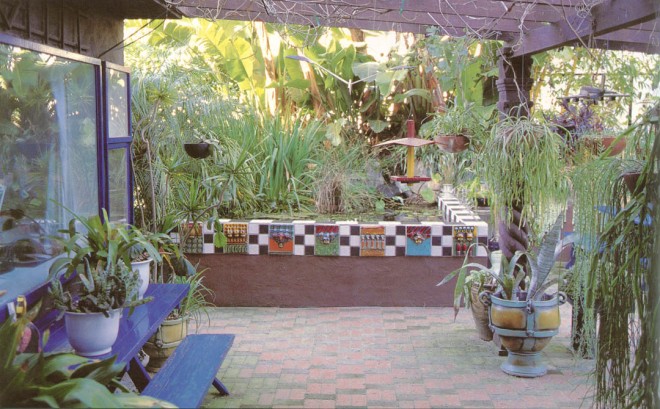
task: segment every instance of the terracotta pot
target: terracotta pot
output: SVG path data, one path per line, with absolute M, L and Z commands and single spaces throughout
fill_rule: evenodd
M 627 187 L 632 194 L 635 195 L 639 194 L 643 190 L 644 186 L 638 186 L 637 184 L 639 177 L 641 173 L 639 172 L 632 172 L 621 175 Z
M 471 305 L 471 309 L 476 328 L 480 339 L 486 341 L 491 341 L 493 338 L 493 332 L 489 325 L 488 307 L 479 299 L 479 283 L 473 283 L 471 287 L 470 297 Z
M 202 159 L 208 157 L 211 153 L 211 145 L 207 143 L 184 143 L 184 149 L 189 156 L 196 159 Z
M 447 152 L 454 153 L 462 152 L 468 148 L 470 142 L 469 138 L 463 135 L 441 135 L 434 138 L 435 143 L 443 150 Z
M 599 155 L 606 150 L 613 144 L 617 137 L 613 136 L 605 136 L 601 137 L 584 137 L 584 141 L 585 145 L 595 154 Z M 613 146 L 611 151 L 609 152 L 608 156 L 614 156 L 619 154 L 625 149 L 626 145 L 626 140 L 622 138 Z

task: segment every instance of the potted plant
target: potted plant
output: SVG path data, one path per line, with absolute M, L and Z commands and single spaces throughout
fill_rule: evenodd
M 516 251 L 526 251 L 529 247 L 530 239 L 539 239 L 532 236 L 536 232 L 543 232 L 552 221 L 548 219 L 548 209 L 565 204 L 569 189 L 565 158 L 565 145 L 562 139 L 547 122 L 524 117 L 506 117 L 493 128 L 492 137 L 488 139 L 476 162 L 478 175 L 487 185 L 492 193 L 490 197 L 492 213 L 498 217 L 499 245 L 505 257 L 510 260 Z
M 493 107 L 486 107 L 478 106 L 472 103 L 462 105 L 453 105 L 434 114 L 433 118 L 422 126 L 420 130 L 420 135 L 435 137 L 435 142 L 442 150 L 452 153 L 457 153 L 466 150 L 471 143 L 476 142 L 475 150 L 479 149 L 482 142 L 487 135 L 491 120 L 494 111 Z
M 469 255 L 472 254 L 472 247 L 484 244 L 475 243 L 470 246 L 467 252 L 463 264 L 460 268 L 449 273 L 437 286 L 444 285 L 456 277 L 456 284 L 454 290 L 454 318 L 456 318 L 463 300 L 466 308 L 471 310 L 480 339 L 486 341 L 490 341 L 493 337 L 493 333 L 489 326 L 488 310 L 485 304 L 483 304 L 479 298 L 479 294 L 485 290 L 494 290 L 501 270 L 502 256 L 502 251 L 497 251 L 489 252 L 490 267 L 477 263 L 473 263 L 469 262 Z
M 89 260 L 83 259 L 84 269 L 74 279 L 73 283 L 69 283 L 69 288 L 76 288 L 72 293 L 69 289 L 65 289 L 60 280 L 53 280 L 50 290 L 54 304 L 64 315 L 66 332 L 70 343 L 78 355 L 85 356 L 96 356 L 109 353 L 117 337 L 122 309 L 130 308 L 149 302 L 151 298 L 138 299 L 138 293 L 140 282 L 139 274 L 128 267 L 120 260 L 116 263 L 105 263 L 100 260 L 94 268 L 90 267 Z
M 504 372 L 511 375 L 523 377 L 538 377 L 547 374 L 547 368 L 540 360 L 540 353 L 558 331 L 560 323 L 559 306 L 566 301 L 566 295 L 561 292 L 546 294 L 545 290 L 558 281 L 554 280 L 547 281 L 554 266 L 559 247 L 563 219 L 560 213 L 549 232 L 545 235 L 537 252 L 517 251 L 506 269 L 499 275 L 492 274 L 499 284 L 495 293 L 484 291 L 480 296 L 483 302 L 490 306 L 489 317 L 493 332 L 499 336 L 502 344 L 508 350 L 508 359 L 500 366 Z M 519 260 L 525 264 L 526 270 Z
M 109 220 L 107 213 L 103 208 L 103 220 L 97 214 L 86 218 L 72 213 L 74 217 L 69 223 L 69 229 L 61 232 L 68 236 L 64 238 L 58 237 L 54 239 L 62 245 L 66 255 L 55 261 L 50 268 L 51 277 L 63 269 L 68 277 L 86 260 L 93 267 L 100 261 L 104 267 L 109 264 L 116 265 L 120 259 L 127 266 L 145 257 L 148 263 L 144 263 L 147 268 L 141 270 L 141 283 L 139 296 L 142 297 L 147 288 L 149 281 L 149 264 L 152 259 L 158 262 L 162 261 L 162 255 L 159 251 L 159 247 L 165 246 L 169 249 L 170 238 L 166 235 L 159 233 L 152 233 L 144 234 L 135 226 L 114 223 Z M 77 224 L 84 228 L 85 232 L 78 231 Z
M 584 101 L 578 106 L 570 105 L 566 99 L 561 102 L 562 110 L 561 114 L 546 117 L 556 127 L 556 131 L 564 137 L 568 146 L 576 156 L 585 151 L 589 156 L 598 155 L 606 152 L 608 156 L 615 156 L 622 152 L 626 145 L 626 139 L 619 135 L 614 122 L 606 121 L 607 115 L 599 111 L 597 106 L 592 100 Z
M 41 406 L 62 407 L 174 407 L 170 403 L 147 396 L 140 396 L 129 391 L 118 379 L 124 369 L 112 357 L 101 360 L 93 360 L 64 352 L 53 353 L 35 352 L 25 352 L 20 341 L 29 321 L 24 316 L 16 321 L 6 320 L 0 327 L 0 353 L 2 365 L 0 369 L 0 407 L 37 407 Z
M 203 282 L 203 270 L 187 276 L 172 275 L 169 280 L 174 283 L 189 284 L 189 291 L 180 304 L 161 325 L 156 332 L 144 346 L 144 352 L 150 357 L 146 367 L 150 371 L 154 372 L 159 369 L 182 341 L 188 333 L 189 322 L 192 318 L 198 326 L 202 318 L 206 307 L 210 305 L 206 300 L 206 296 L 211 294 L 210 290 L 204 286 Z

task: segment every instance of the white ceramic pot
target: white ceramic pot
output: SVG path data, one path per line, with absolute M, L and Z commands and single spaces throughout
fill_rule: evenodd
M 131 267 L 133 271 L 138 270 L 141 282 L 138 293 L 138 298 L 142 299 L 148 287 L 150 279 L 150 268 L 152 259 L 150 258 L 144 261 L 134 262 L 131 263 Z
M 85 313 L 65 312 L 65 328 L 69 342 L 77 354 L 86 357 L 103 355 L 111 352 L 112 347 L 118 335 L 122 309 L 111 310 L 108 318 L 102 313 Z

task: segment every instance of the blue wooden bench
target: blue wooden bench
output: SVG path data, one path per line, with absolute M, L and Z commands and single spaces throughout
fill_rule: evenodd
M 160 370 L 149 382 L 142 394 L 170 402 L 181 408 L 200 407 L 212 383 L 221 395 L 229 395 L 228 389 L 215 377 L 233 342 L 235 335 L 227 334 L 192 334 L 187 336 L 168 359 Z

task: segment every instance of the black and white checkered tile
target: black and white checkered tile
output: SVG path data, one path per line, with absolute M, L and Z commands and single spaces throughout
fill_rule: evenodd
M 445 221 L 449 223 L 464 223 L 468 225 L 475 225 L 474 223 L 481 221 L 480 217 L 475 213 L 473 212 L 451 193 L 444 192 L 440 194 L 438 201 L 438 206 L 442 214 Z
M 231 223 L 247 223 L 248 238 L 246 255 L 269 255 L 269 226 L 273 224 L 284 225 L 289 224 L 293 226 L 294 241 L 293 256 L 313 256 L 315 252 L 315 226 L 334 224 L 330 222 L 317 223 L 311 220 L 303 220 L 284 223 L 280 221 L 264 220 L 238 221 L 222 220 L 222 224 Z M 429 226 L 431 231 L 429 241 L 431 239 L 430 256 L 435 257 L 451 256 L 454 243 L 452 235 L 452 226 L 458 223 L 428 222 L 423 222 L 419 224 L 403 224 L 399 222 L 379 222 L 376 226 L 382 226 L 385 234 L 384 256 L 407 256 L 406 226 Z M 339 243 L 338 256 L 361 256 L 361 225 L 354 221 L 339 221 L 335 223 L 338 227 Z M 204 225 L 203 234 L 204 242 L 202 248 L 204 253 L 219 253 L 222 249 L 215 249 L 213 242 L 213 231 L 207 230 Z M 488 224 L 480 220 L 463 224 L 477 226 L 477 236 L 479 241 L 487 245 L 488 231 Z M 486 256 L 485 250 L 479 247 L 478 256 Z

